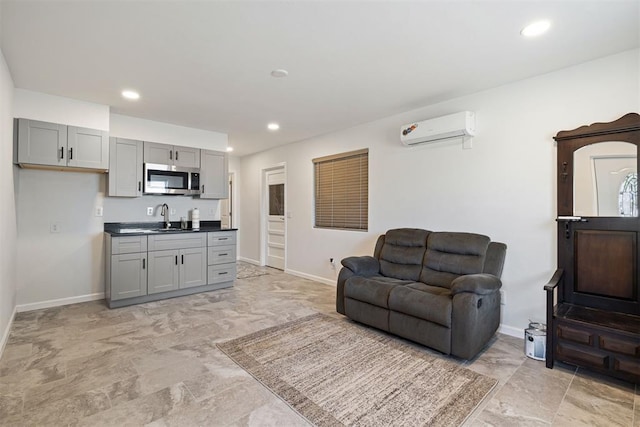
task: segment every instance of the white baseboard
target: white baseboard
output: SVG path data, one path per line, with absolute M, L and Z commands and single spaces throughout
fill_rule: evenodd
M 523 339 L 524 337 L 524 330 L 520 328 L 515 327 L 502 324 L 499 325 L 498 332 L 500 333 L 514 337 Z
M 336 282 L 335 280 L 323 278 L 318 276 L 312 275 L 289 269 L 285 269 L 285 273 L 300 277 L 311 280 L 315 281 L 335 287 L 336 286 Z
M 106 298 L 104 293 L 95 293 L 86 295 L 58 299 L 39 302 L 34 303 L 22 304 L 17 306 L 17 312 L 24 312 L 41 309 L 54 307 L 78 303 L 98 300 Z
M 238 257 L 237 260 L 240 261 L 246 262 L 254 265 L 261 266 L 261 264 L 259 261 L 243 257 Z
M 2 337 L 0 341 L 0 358 L 1 360 L 6 345 L 8 341 L 13 322 L 15 318 L 17 311 L 17 306 L 15 306 L 13 312 L 5 329 L 3 332 Z

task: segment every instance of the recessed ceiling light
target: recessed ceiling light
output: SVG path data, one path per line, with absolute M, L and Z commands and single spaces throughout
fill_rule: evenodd
M 140 96 L 138 92 L 131 90 L 123 90 L 122 92 L 122 96 L 127 99 L 134 100 L 136 100 L 140 98 Z
M 279 129 L 280 128 L 279 124 L 275 123 L 269 123 L 267 126 L 269 130 L 270 130 L 274 131 Z
M 288 76 L 288 71 L 284 69 L 276 69 L 271 72 L 271 76 L 277 78 L 282 78 Z
M 233 151 L 233 147 L 228 146 L 226 149 L 227 152 L 231 152 Z
M 528 25 L 521 30 L 521 35 L 528 37 L 533 37 L 538 36 L 544 33 L 549 29 L 551 25 L 550 21 L 546 20 L 541 20 L 532 23 Z

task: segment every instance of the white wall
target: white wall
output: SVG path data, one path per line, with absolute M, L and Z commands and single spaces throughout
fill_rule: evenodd
M 67 302 L 77 302 L 85 299 L 98 298 L 104 290 L 102 244 L 103 222 L 92 215 L 97 195 L 105 190 L 105 175 L 91 173 L 61 172 L 25 169 L 18 169 L 18 304 L 20 309 L 39 308 L 28 304 L 61 299 Z M 20 117 L 105 130 L 109 130 L 109 107 L 16 88 L 14 95 L 14 115 Z M 50 227 L 54 221 L 60 224 L 60 233 L 50 233 Z
M 15 117 L 46 121 L 82 127 L 104 130 L 109 130 L 109 107 L 105 105 L 96 104 L 63 97 L 48 95 L 23 89 L 16 88 L 14 101 Z
M 225 151 L 228 144 L 228 135 L 224 133 L 209 131 L 142 119 L 115 114 L 111 114 L 110 136 L 112 136 L 170 144 L 213 150 Z
M 640 110 L 639 51 L 635 50 L 431 106 L 341 131 L 241 158 L 240 256 L 249 260 L 260 261 L 261 170 L 284 162 L 287 169 L 287 210 L 292 216 L 287 221 L 287 270 L 333 283 L 337 274 L 328 261 L 331 256 L 338 260 L 351 255 L 371 254 L 377 235 L 390 228 L 403 227 L 419 227 L 435 230 L 465 231 L 482 233 L 509 245 L 503 279 L 506 300 L 502 320 L 506 330 L 525 327 L 529 319 L 544 320 L 545 298 L 542 288 L 556 268 L 555 217 L 556 213 L 555 172 L 556 149 L 552 137 L 560 130 L 572 129 L 585 124 L 614 120 L 628 112 Z M 312 158 L 369 147 L 369 232 L 336 231 L 313 228 L 313 179 Z M 472 149 L 464 150 L 459 143 L 448 142 L 409 148 L 402 146 L 399 141 L 400 125 L 463 110 L 476 111 L 478 131 Z
M 14 189 L 13 142 L 13 114 L 12 110 L 13 88 L 13 82 L 3 55 L 0 50 L 0 243 L 0 356 L 7 340 L 16 305 L 17 283 L 16 259 L 17 239 L 16 213 Z
M 55 305 L 102 298 L 104 290 L 104 265 L 103 232 L 104 222 L 157 222 L 163 220 L 157 208 L 152 216 L 146 216 L 146 207 L 159 207 L 164 202 L 177 212 L 170 218 L 177 221 L 182 216 L 188 217 L 191 209 L 198 207 L 201 212 L 201 220 L 219 219 L 218 201 L 176 196 L 146 196 L 139 198 L 106 198 L 107 178 L 105 174 L 18 169 L 18 249 L 17 274 L 18 290 L 17 301 L 19 311 Z M 14 114 L 19 117 L 108 130 L 114 136 L 177 144 L 220 150 L 226 149 L 227 136 L 223 134 L 110 114 L 109 107 L 20 89 L 14 91 Z M 60 233 L 50 233 L 51 222 L 60 224 Z M 96 207 L 104 207 L 102 217 L 95 217 Z

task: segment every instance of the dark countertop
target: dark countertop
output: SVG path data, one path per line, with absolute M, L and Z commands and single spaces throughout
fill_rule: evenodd
M 236 228 L 221 228 L 221 221 L 200 221 L 200 230 L 193 230 L 191 221 L 188 222 L 188 226 L 186 230 L 181 230 L 180 225 L 180 221 L 171 221 L 171 228 L 166 231 L 164 229 L 164 222 L 147 222 L 107 223 L 104 224 L 104 232 L 114 236 L 127 236 L 161 234 L 180 234 L 189 233 L 231 231 L 236 231 Z

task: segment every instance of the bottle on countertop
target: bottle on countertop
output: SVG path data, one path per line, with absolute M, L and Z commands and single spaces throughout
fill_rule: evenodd
M 194 208 L 192 211 L 192 229 L 195 230 L 199 230 L 200 228 L 200 214 L 198 208 Z

